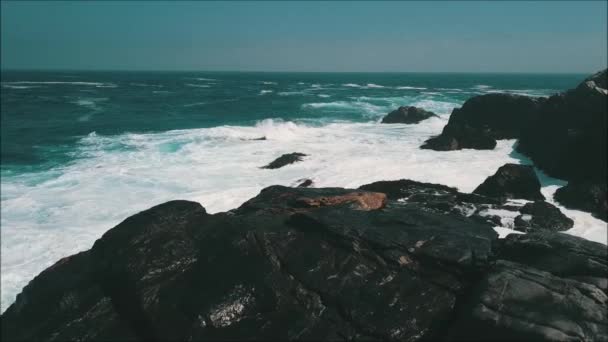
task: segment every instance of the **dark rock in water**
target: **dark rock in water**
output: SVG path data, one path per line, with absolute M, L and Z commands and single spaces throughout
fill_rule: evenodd
M 425 141 L 425 143 L 419 148 L 424 149 L 430 149 L 438 151 L 447 151 L 463 149 L 467 149 L 490 150 L 495 148 L 496 144 L 496 140 L 490 136 L 486 130 L 468 127 L 470 126 L 452 125 L 454 126 L 445 126 L 442 133 Z
M 509 164 L 505 164 L 499 168 L 495 174 L 489 177 L 473 191 L 473 193 L 491 197 L 504 198 L 515 198 L 533 200 L 544 200 L 544 196 L 540 193 L 540 183 L 536 175 L 532 166 L 527 165 Z
M 250 140 L 260 141 L 267 140 L 266 136 L 262 136 L 262 137 L 252 139 Z
M 507 341 L 571 340 L 587 341 L 600 341 L 608 339 L 607 327 L 608 315 L 606 309 L 608 302 L 608 296 L 596 287 L 580 281 L 556 277 L 546 272 L 508 261 L 499 261 L 489 273 L 484 276 L 472 290 L 468 298 L 462 302 L 450 336 L 453 340 L 480 341 L 496 340 Z
M 313 185 L 313 181 L 309 179 L 305 179 L 303 180 L 299 180 L 300 184 L 296 186 L 298 187 L 309 187 Z
M 461 108 L 454 109 L 447 124 L 440 135 L 427 140 L 420 148 L 441 151 L 455 150 L 468 148 L 473 149 L 493 149 L 496 145 L 496 139 L 509 139 L 519 137 L 521 131 L 535 119 L 540 105 L 544 102 L 544 98 L 529 98 L 524 96 L 508 94 L 488 94 L 473 97 L 466 101 Z
M 429 111 L 426 111 L 420 108 L 415 107 L 411 106 L 402 106 L 397 109 L 391 112 L 383 118 L 381 122 L 389 124 L 392 123 L 401 123 L 410 124 L 417 123 L 421 121 L 437 115 Z
M 260 168 L 271 169 L 276 169 L 284 166 L 290 164 L 300 161 L 307 155 L 302 153 L 294 152 L 295 153 L 284 154 L 282 155 L 278 158 L 267 165 Z
M 552 96 L 540 107 L 538 117 L 525 129 L 520 138 L 516 149 L 528 156 L 534 161 L 535 165 L 554 177 L 575 181 L 605 182 L 607 175 L 607 143 L 608 91 L 606 87 L 607 71 L 603 70 L 585 80 L 576 88 L 563 93 Z
M 544 201 L 537 201 L 525 204 L 519 211 L 523 214 L 516 217 L 514 221 L 515 225 L 515 230 L 523 231 L 526 232 L 539 229 L 545 230 L 562 231 L 567 230 L 573 227 L 574 221 L 566 216 L 556 207 L 551 204 Z
M 535 118 L 539 108 L 545 100 L 544 98 L 532 98 L 520 95 L 506 94 L 487 94 L 470 98 L 458 109 L 454 109 L 451 115 L 447 126 L 467 126 L 478 129 L 485 130 L 489 136 L 495 139 L 509 139 L 518 138 L 522 130 L 530 124 Z
M 508 235 L 500 248 L 499 254 L 501 259 L 509 260 L 551 273 L 556 276 L 573 279 L 594 285 L 608 293 L 608 250 L 605 245 L 567 234 L 544 231 L 539 231 L 533 233 Z
M 576 182 L 570 182 L 565 186 L 558 189 L 557 190 L 554 195 L 554 199 L 563 205 L 569 208 L 590 212 L 594 216 L 605 221 L 608 221 L 608 210 L 607 187 L 606 183 Z
M 477 337 L 561 337 L 560 333 L 589 340 L 606 338 L 599 326 L 606 326 L 606 294 L 597 288 L 606 281 L 606 255 L 596 245 L 567 236 L 530 234 L 500 242 L 490 224 L 481 223 L 455 210 L 453 206 L 487 206 L 486 198 L 439 185 L 404 180 L 369 184 L 360 189 L 267 187 L 236 210 L 210 215 L 199 204 L 185 201 L 168 202 L 132 216 L 103 235 L 90 250 L 59 261 L 32 280 L 2 316 L 1 340 L 245 340 L 368 340 L 411 341 Z M 497 261 L 497 257 L 518 262 Z

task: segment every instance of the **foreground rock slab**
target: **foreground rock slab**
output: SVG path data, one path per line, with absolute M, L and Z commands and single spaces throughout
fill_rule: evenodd
M 600 341 L 605 335 L 600 327 L 608 322 L 605 314 L 606 254 L 595 245 L 563 234 L 541 235 L 527 234 L 529 239 L 498 240 L 492 224 L 475 220 L 471 213 L 484 206 L 501 205 L 499 200 L 474 194 L 464 194 L 446 186 L 402 180 L 363 185 L 360 189 L 268 187 L 240 207 L 228 212 L 209 215 L 198 202 L 172 201 L 134 215 L 104 234 L 89 250 L 61 260 L 34 278 L 1 317 L 2 340 L 193 340 L 377 340 L 400 341 L 470 339 L 474 333 L 487 337 L 517 336 L 550 338 L 559 333 Z M 495 303 L 502 308 L 496 312 L 478 311 Z M 516 313 L 523 313 L 521 323 L 512 323 Z M 461 329 L 480 324 L 484 329 Z

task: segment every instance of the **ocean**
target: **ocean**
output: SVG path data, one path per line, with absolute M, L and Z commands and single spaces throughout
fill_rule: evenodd
M 513 151 L 515 140 L 503 140 L 491 151 L 466 150 L 441 152 L 417 148 L 429 137 L 438 134 L 447 122 L 451 110 L 472 96 L 496 92 L 507 92 L 532 96 L 545 96 L 574 87 L 588 75 L 570 74 L 363 73 L 151 72 L 12 72 L 2 72 L 1 91 L 1 311 L 5 310 L 30 279 L 61 258 L 89 248 L 106 231 L 132 214 L 168 200 L 183 199 L 198 201 L 211 213 L 233 209 L 265 187 L 274 184 L 294 186 L 303 178 L 311 178 L 317 186 L 357 187 L 374 181 L 406 178 L 448 185 L 468 193 L 506 162 L 529 164 L 530 160 Z M 568 233 L 606 243 L 605 223 L 588 214 L 560 207 L 565 214 L 575 220 L 575 226 Z M 411 105 L 435 112 L 439 116 L 414 125 L 378 123 L 384 115 L 401 105 Z M 309 155 L 301 162 L 275 170 L 259 169 L 283 153 L 300 152 Z M 542 191 L 551 203 L 551 194 L 565 182 L 537 171 L 543 185 Z

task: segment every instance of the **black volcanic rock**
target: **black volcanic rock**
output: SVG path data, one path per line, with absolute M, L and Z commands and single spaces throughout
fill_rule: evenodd
M 496 145 L 496 140 L 517 138 L 526 127 L 536 118 L 539 108 L 545 100 L 544 98 L 531 98 L 523 96 L 510 94 L 487 94 L 473 97 L 466 101 L 461 108 L 454 109 L 447 124 L 440 135 L 429 139 L 420 148 L 441 151 L 457 150 L 466 148 L 477 149 L 493 149 Z
M 381 122 L 386 124 L 395 123 L 401 123 L 410 124 L 417 123 L 421 121 L 437 115 L 429 111 L 426 111 L 420 108 L 415 107 L 411 106 L 402 106 L 397 109 L 391 112 L 383 118 Z
M 608 210 L 607 187 L 606 183 L 598 182 L 599 183 L 585 182 L 570 182 L 565 186 L 558 189 L 557 190 L 554 195 L 554 199 L 563 205 L 569 208 L 591 212 L 596 217 L 605 221 L 608 221 Z
M 584 340 L 601 340 L 606 335 L 596 327 L 608 324 L 605 311 L 606 255 L 598 246 L 563 234 L 545 235 L 528 234 L 501 242 L 489 223 L 479 222 L 458 206 L 482 208 L 498 201 L 480 195 L 464 194 L 445 186 L 403 180 L 368 184 L 359 189 L 267 187 L 240 207 L 229 212 L 210 215 L 196 202 L 172 201 L 134 215 L 104 234 L 90 250 L 61 260 L 32 280 L 0 319 L 2 340 L 243 340 L 369 340 L 410 341 L 484 337 L 551 337 L 549 326 Z M 497 312 L 483 309 L 500 306 Z M 513 316 L 521 319 L 516 325 Z
M 308 155 L 302 153 L 294 152 L 295 153 L 284 154 L 279 157 L 267 165 L 260 168 L 269 169 L 275 169 L 280 168 L 286 165 L 301 161 L 304 157 Z
M 606 87 L 607 71 L 603 70 L 582 82 L 579 86 L 564 93 L 552 96 L 541 106 L 538 117 L 525 129 L 520 138 L 516 149 L 530 157 L 537 166 L 552 176 L 572 181 L 599 182 L 605 182 L 607 177 L 607 143 L 608 91 Z
M 490 197 L 503 198 L 515 198 L 533 200 L 544 200 L 544 196 L 540 193 L 540 183 L 536 175 L 532 166 L 515 164 L 505 164 L 498 169 L 495 174 L 489 177 L 473 191 L 473 193 Z
M 437 151 L 447 151 L 465 149 L 490 150 L 495 148 L 496 144 L 496 140 L 490 136 L 487 130 L 475 128 L 465 125 L 446 125 L 443 130 L 442 134 L 429 139 L 419 148 L 424 149 L 431 149 Z
M 596 287 L 580 281 L 557 277 L 546 272 L 515 263 L 501 260 L 474 286 L 468 298 L 461 303 L 461 307 L 449 338 L 456 340 L 477 341 L 528 341 L 553 340 L 601 341 L 608 339 L 607 325 L 608 315 L 605 309 L 608 304 L 608 296 Z
M 487 131 L 488 135 L 497 140 L 518 138 L 522 130 L 528 126 L 535 118 L 539 108 L 545 100 L 544 98 L 532 98 L 519 95 L 498 93 L 476 96 L 469 99 L 458 109 L 454 109 L 449 119 L 448 126 L 469 126 L 473 128 L 482 129 Z
M 522 264 L 544 271 L 549 272 L 558 277 L 568 278 L 594 285 L 601 289 L 608 294 L 608 250 L 605 245 L 567 234 L 544 231 L 538 231 L 533 233 L 523 234 L 512 234 L 507 236 L 501 245 L 499 253 L 501 259 L 513 261 Z
M 539 229 L 545 230 L 562 231 L 567 230 L 573 227 L 574 221 L 566 216 L 556 207 L 551 204 L 544 201 L 536 201 L 525 204 L 519 211 L 522 215 L 517 216 L 514 221 L 515 226 L 515 230 L 523 231 L 526 232 Z

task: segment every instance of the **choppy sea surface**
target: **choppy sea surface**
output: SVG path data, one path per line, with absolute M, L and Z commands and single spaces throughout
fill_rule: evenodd
M 587 75 L 561 74 L 290 73 L 184 72 L 2 72 L 1 89 L 1 312 L 6 309 L 29 280 L 62 257 L 87 249 L 106 231 L 132 214 L 168 200 L 183 199 L 198 201 L 211 213 L 232 209 L 272 184 L 295 185 L 301 178 L 311 178 L 317 186 L 356 187 L 374 181 L 406 178 L 444 184 L 469 192 L 506 162 L 531 163 L 528 159 L 513 151 L 515 140 L 502 140 L 493 151 L 468 150 L 441 152 L 418 149 L 424 140 L 439 133 L 448 120 L 451 110 L 473 96 L 497 91 L 543 97 L 575 86 Z M 606 224 L 585 213 L 560 207 L 564 213 L 576 221 L 569 233 L 606 244 Z M 415 125 L 379 125 L 381 117 L 401 105 L 412 105 L 432 111 L 440 115 Z M 282 153 L 301 152 L 310 155 L 302 162 L 275 170 L 259 169 Z M 553 191 L 567 182 L 548 177 L 538 170 L 545 195 L 551 203 Z M 510 231 L 497 229 L 503 235 Z

